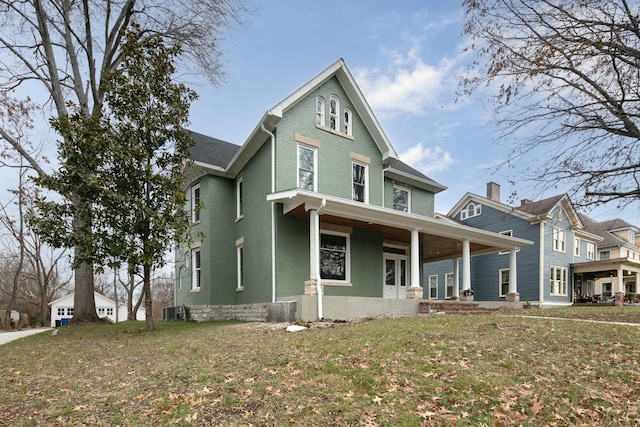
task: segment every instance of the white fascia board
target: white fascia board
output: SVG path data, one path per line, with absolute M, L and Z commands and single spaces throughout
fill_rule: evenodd
M 574 234 L 578 237 L 582 239 L 591 241 L 595 243 L 599 242 L 604 240 L 604 238 L 600 236 L 590 233 L 582 229 L 576 229 L 573 229 Z
M 437 193 L 438 193 L 447 189 L 447 187 L 440 184 L 432 180 L 426 180 L 396 169 L 389 167 L 383 170 L 384 173 L 389 175 L 390 178 L 400 177 L 400 179 L 416 187 L 420 188 Z
M 498 202 L 489 199 L 472 193 L 467 193 L 464 197 L 457 202 L 447 215 L 453 217 L 470 202 L 473 201 L 487 206 L 500 211 L 531 222 L 539 222 L 540 217 L 535 215 L 529 214 L 511 206 Z
M 424 233 L 460 240 L 465 240 L 502 249 L 512 249 L 532 245 L 533 241 L 503 235 L 496 233 L 450 222 L 403 212 L 387 208 L 362 203 L 304 190 L 297 189 L 267 195 L 267 201 L 281 202 L 292 209 L 303 204 L 311 204 L 316 205 L 318 201 L 327 200 L 322 213 L 330 214 L 355 220 L 408 230 L 417 230 Z
M 268 110 L 263 116 L 239 150 L 236 153 L 229 163 L 226 172 L 229 177 L 234 178 L 244 167 L 260 148 L 262 145 L 269 137 L 262 129 L 263 124 L 269 131 L 273 131 L 282 117 L 282 116 L 272 110 Z

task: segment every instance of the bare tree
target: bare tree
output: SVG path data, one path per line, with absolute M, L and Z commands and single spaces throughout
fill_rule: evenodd
M 102 83 L 103 75 L 115 70 L 121 59 L 121 43 L 126 31 L 134 20 L 142 27 L 141 37 L 151 34 L 161 34 L 165 40 L 181 44 L 188 63 L 202 71 L 211 82 L 218 83 L 223 76 L 220 65 L 221 50 L 219 44 L 222 32 L 231 24 L 236 22 L 243 8 L 237 0 L 48 0 L 0 0 L 0 89 L 8 90 L 34 83 L 48 95 L 48 105 L 53 107 L 53 116 L 59 120 L 70 115 L 69 104 L 86 116 L 101 114 L 105 93 Z M 81 262 L 75 269 L 74 323 L 98 320 L 93 293 L 93 268 L 90 262 Z M 78 230 L 90 229 L 92 201 L 75 194 L 65 194 L 72 202 L 77 212 L 90 213 L 74 220 L 73 227 Z M 0 136 L 29 162 L 30 166 L 41 175 L 47 175 L 42 164 L 30 156 L 23 143 L 5 129 L 0 129 Z M 76 257 L 82 259 L 90 250 L 77 243 L 74 249 Z M 85 181 L 90 181 L 91 171 L 86 171 Z
M 6 232 L 4 242 L 8 249 L 8 257 L 11 261 L 5 273 L 12 277 L 10 290 L 5 290 L 8 300 L 8 310 L 16 309 L 19 302 L 26 303 L 36 307 L 42 323 L 47 325 L 49 317 L 48 303 L 53 300 L 57 292 L 69 283 L 71 276 L 70 270 L 65 274 L 63 266 L 68 255 L 65 251 L 56 250 L 44 244 L 36 233 L 26 227 L 24 219 L 26 213 L 32 206 L 36 191 L 33 187 L 26 182 L 27 168 L 20 168 L 18 189 L 10 191 L 14 196 L 13 200 L 4 205 L 0 205 L 0 225 Z
M 464 32 L 469 38 L 468 51 L 476 55 L 468 73 L 462 78 L 461 89 L 466 95 L 484 85 L 492 90 L 500 139 L 514 143 L 511 155 L 506 162 L 515 168 L 515 175 L 537 188 L 548 188 L 550 184 L 567 188 L 576 201 L 585 205 L 612 202 L 622 205 L 640 200 L 640 159 L 638 148 L 640 141 L 640 50 L 639 4 L 625 0 L 465 0 L 466 22 Z

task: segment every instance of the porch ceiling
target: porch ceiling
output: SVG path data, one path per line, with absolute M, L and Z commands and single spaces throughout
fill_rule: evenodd
M 268 195 L 268 200 L 283 203 L 284 214 L 308 218 L 310 209 L 321 209 L 320 224 L 333 224 L 382 232 L 385 242 L 404 244 L 409 245 L 411 240 L 411 229 L 418 229 L 420 236 L 420 242 L 424 261 L 434 261 L 462 257 L 462 240 L 467 239 L 470 243 L 470 251 L 472 256 L 531 245 L 531 241 L 497 234 L 462 225 L 392 210 L 328 196 L 303 190 L 295 190 Z

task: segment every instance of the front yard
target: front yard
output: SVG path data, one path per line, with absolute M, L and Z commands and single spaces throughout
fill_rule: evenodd
M 570 321 L 559 317 L 585 317 L 589 311 L 579 307 L 559 310 L 520 310 L 501 315 L 430 315 L 369 320 L 336 324 L 326 322 L 294 334 L 266 324 L 157 322 L 158 330 L 147 334 L 142 323 L 61 328 L 57 336 L 44 333 L 2 346 L 0 356 L 4 387 L 0 388 L 0 425 L 162 425 L 288 426 L 363 425 L 367 426 L 470 425 L 630 425 L 640 423 L 638 400 L 640 393 L 640 327 Z M 598 307 L 587 315 L 600 319 L 640 323 L 640 307 Z M 524 315 L 558 316 L 554 319 L 518 317 Z

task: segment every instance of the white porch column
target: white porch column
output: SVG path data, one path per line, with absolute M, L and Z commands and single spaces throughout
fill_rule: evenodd
M 309 209 L 309 222 L 310 226 L 309 233 L 309 239 L 310 243 L 309 250 L 309 267 L 310 265 L 309 275 L 310 279 L 304 282 L 305 295 L 317 295 L 317 313 L 318 319 L 323 319 L 322 292 L 322 288 L 320 274 L 320 238 L 319 219 L 320 215 L 318 209 Z
M 473 300 L 473 296 L 469 295 L 464 295 L 465 291 L 469 291 L 471 288 L 470 261 L 470 240 L 466 239 L 462 241 L 462 280 L 462 285 L 463 295 L 461 299 L 466 300 Z
M 622 269 L 618 269 L 617 272 L 617 292 L 620 292 L 625 293 L 624 280 L 624 273 Z
M 636 273 L 635 276 L 635 287 L 634 292 L 636 293 L 640 293 L 640 273 Z
M 617 272 L 616 284 L 614 292 L 614 300 L 616 306 L 624 306 L 624 296 L 625 292 L 624 285 L 624 274 L 623 270 L 619 268 Z
M 310 269 L 309 276 L 311 280 L 317 280 L 318 276 L 318 268 L 319 244 L 320 246 L 319 237 L 319 217 L 317 214 L 317 210 L 314 209 L 309 211 L 309 223 L 310 227 L 309 234 L 310 243 L 309 254 L 310 259 L 309 260 Z
M 506 296 L 506 302 L 519 302 L 519 294 L 517 290 L 517 256 L 516 258 L 517 249 L 510 249 L 509 268 L 509 287 L 508 292 Z
M 460 280 L 459 279 L 459 259 L 457 258 L 453 260 L 453 268 L 454 282 L 453 299 L 458 300 L 460 296 L 459 293 Z
M 407 290 L 407 299 L 422 299 L 423 295 L 423 290 L 420 286 L 420 256 L 419 233 L 417 229 L 411 229 L 411 253 L 410 276 L 410 286 Z

